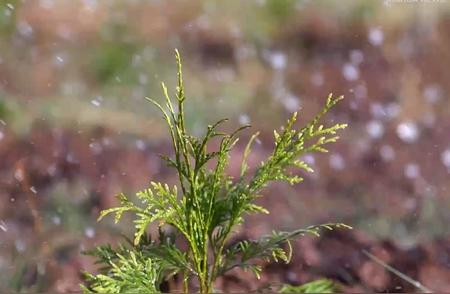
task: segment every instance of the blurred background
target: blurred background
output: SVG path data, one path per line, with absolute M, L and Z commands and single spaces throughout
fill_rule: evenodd
M 235 174 L 246 141 L 257 129 L 263 133 L 249 161 L 256 166 L 272 148 L 272 132 L 300 108 L 300 122 L 308 121 L 321 107 L 330 92 L 347 98 L 326 117 L 328 123 L 345 122 L 350 124 L 328 154 L 306 156 L 305 160 L 315 167 L 315 173 L 305 175 L 304 183 L 294 186 L 274 183 L 261 201 L 272 213 L 267 216 L 249 218 L 237 236 L 254 238 L 275 229 L 287 230 L 321 222 L 344 222 L 355 227 L 354 231 L 329 233 L 319 239 L 305 238 L 294 243 L 293 263 L 268 265 L 262 279 L 258 281 L 249 274 L 236 272 L 219 281 L 219 287 L 228 291 L 249 291 L 269 283 L 302 283 L 320 277 L 332 278 L 342 283 L 347 291 L 413 292 L 414 288 L 362 254 L 363 248 L 434 291 L 450 291 L 450 99 L 450 3 L 446 1 L 362 1 L 250 0 L 246 1 L 76 0 L 0 0 L 0 291 L 37 292 L 77 292 L 82 281 L 81 270 L 95 271 L 93 260 L 79 253 L 94 246 L 122 239 L 121 234 L 132 235 L 130 220 L 115 226 L 110 219 L 96 223 L 99 210 L 116 205 L 114 195 L 122 190 L 130 195 L 147 186 L 150 180 L 175 182 L 175 172 L 162 164 L 158 154 L 171 153 L 169 138 L 160 115 L 145 99 L 145 95 L 161 101 L 160 81 L 165 81 L 173 93 L 176 77 L 174 48 L 178 48 L 184 60 L 184 74 L 188 99 L 187 112 L 189 130 L 202 135 L 205 125 L 223 117 L 231 118 L 230 130 L 241 124 L 251 124 L 254 128 L 245 132 L 231 162 L 230 173 Z

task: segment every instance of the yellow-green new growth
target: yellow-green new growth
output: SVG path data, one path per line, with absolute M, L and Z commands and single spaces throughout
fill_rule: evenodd
M 238 140 L 238 134 L 249 126 L 244 126 L 229 134 L 217 130 L 225 119 L 207 127 L 204 137 L 198 138 L 189 134 L 185 126 L 184 104 L 186 99 L 184 89 L 180 54 L 176 49 L 177 72 L 178 78 L 175 97 L 177 105 L 175 109 L 166 86 L 162 82 L 162 89 L 165 99 L 165 106 L 152 99 L 147 98 L 159 108 L 168 127 L 174 151 L 174 158 L 163 157 L 167 164 L 175 169 L 178 175 L 180 189 L 163 184 L 152 182 L 151 187 L 136 194 L 142 205 L 137 206 L 121 193 L 118 197 L 120 206 L 102 211 L 100 219 L 111 213 L 115 214 L 115 221 L 119 222 L 124 212 L 133 212 L 136 217 L 134 221 L 135 227 L 134 241 L 130 241 L 129 247 L 121 246 L 117 251 L 108 246 L 99 247 L 91 252 L 102 263 L 106 264 L 103 275 L 88 275 L 88 286 L 83 289 L 88 292 L 119 292 L 126 289 L 122 276 L 117 276 L 117 264 L 124 264 L 123 256 L 131 257 L 133 261 L 144 263 L 150 260 L 153 268 L 151 280 L 156 282 L 151 289 L 158 289 L 161 281 L 175 274 L 181 274 L 183 278 L 184 292 L 192 291 L 191 279 L 197 279 L 200 293 L 210 293 L 213 289 L 214 282 L 219 276 L 236 267 L 253 271 L 259 278 L 261 267 L 254 262 L 258 259 L 289 262 L 291 257 L 290 240 L 306 234 L 318 235 L 321 229 L 351 228 L 343 224 L 325 224 L 289 232 L 275 232 L 268 236 L 264 236 L 257 240 L 246 240 L 233 245 L 229 242 L 236 226 L 243 223 L 245 214 L 268 213 L 267 209 L 254 203 L 260 197 L 262 189 L 272 181 L 281 180 L 293 184 L 301 182 L 302 178 L 287 172 L 294 167 L 312 173 L 312 168 L 300 158 L 307 153 L 316 152 L 327 152 L 326 146 L 338 140 L 337 131 L 346 128 L 346 124 L 336 124 L 330 127 L 323 126 L 320 122 L 324 115 L 344 97 L 335 98 L 330 94 L 323 109 L 312 121 L 302 128 L 294 128 L 297 117 L 296 112 L 279 131 L 274 131 L 275 145 L 271 154 L 254 172 L 250 172 L 246 161 L 258 133 L 251 137 L 244 151 L 239 178 L 233 178 L 226 174 L 230 151 Z M 212 138 L 218 138 L 220 142 L 218 150 L 209 153 L 207 146 Z M 188 251 L 182 252 L 175 244 L 176 238 L 184 238 L 188 245 Z M 145 233 L 151 224 L 157 224 L 160 233 L 152 238 Z M 214 163 L 212 170 L 206 166 L 208 161 Z M 138 279 L 132 279 L 133 283 L 139 283 Z M 126 269 L 134 269 L 127 264 Z M 105 287 L 105 275 L 108 282 Z M 141 283 L 148 283 L 148 278 Z M 117 278 L 117 285 L 113 282 Z

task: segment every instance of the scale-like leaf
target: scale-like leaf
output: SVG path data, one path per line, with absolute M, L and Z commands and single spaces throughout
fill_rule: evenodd
M 346 124 L 337 124 L 327 127 L 321 122 L 323 117 L 342 97 L 328 96 L 325 106 L 313 120 L 301 128 L 296 128 L 297 112 L 292 116 L 280 130 L 274 132 L 275 146 L 268 158 L 255 168 L 249 168 L 247 160 L 258 133 L 251 137 L 244 151 L 239 176 L 235 179 L 226 173 L 231 151 L 238 141 L 238 134 L 250 126 L 243 126 L 229 134 L 221 132 L 219 128 L 226 119 L 221 120 L 207 127 L 205 134 L 200 137 L 192 136 L 186 128 L 184 107 L 185 97 L 180 53 L 176 50 L 177 70 L 177 83 L 175 99 L 171 99 L 167 87 L 162 83 L 165 104 L 149 99 L 161 112 L 168 126 L 174 153 L 172 158 L 162 156 L 168 165 L 176 170 L 179 181 L 179 194 L 177 187 L 170 189 L 168 185 L 152 182 L 149 187 L 136 194 L 140 204 L 136 205 L 123 194 L 118 194 L 119 206 L 102 211 L 99 220 L 109 214 L 114 214 L 116 223 L 120 220 L 124 212 L 134 212 L 134 239 L 128 247 L 120 246 L 117 251 L 109 247 L 99 247 L 93 253 L 104 267 L 101 275 L 87 275 L 91 286 L 84 291 L 111 292 L 144 292 L 148 290 L 157 290 L 161 277 L 168 277 L 177 273 L 183 275 L 184 290 L 189 291 L 189 278 L 198 278 L 199 291 L 203 293 L 212 292 L 215 278 L 236 266 L 251 271 L 259 277 L 263 268 L 255 260 L 289 262 L 291 255 L 290 240 L 305 234 L 319 235 L 320 229 L 349 228 L 342 224 L 325 224 L 291 232 L 276 232 L 256 240 L 244 240 L 231 246 L 227 245 L 237 226 L 243 223 L 246 214 L 269 213 L 267 209 L 254 202 L 262 196 L 262 190 L 273 181 L 284 181 L 294 185 L 304 180 L 298 172 L 313 172 L 312 167 L 300 159 L 303 155 L 313 152 L 326 152 L 328 145 L 338 140 L 337 131 L 346 128 Z M 152 238 L 146 233 L 151 225 L 159 226 L 159 238 Z M 175 238 L 183 238 L 187 249 L 182 251 L 175 243 Z M 218 149 L 211 151 L 208 145 L 213 138 L 219 139 Z M 173 230 L 174 237 L 166 238 L 163 228 Z

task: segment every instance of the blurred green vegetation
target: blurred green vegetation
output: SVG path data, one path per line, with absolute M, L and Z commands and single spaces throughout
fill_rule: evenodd
M 16 17 L 17 5 L 21 4 L 20 3 L 20 0 L 8 0 L 10 1 L 3 0 L 5 1 L 0 1 L 0 35 L 3 36 L 9 36 L 15 31 L 16 27 Z
M 121 43 L 119 42 L 110 41 L 101 43 L 95 48 L 93 48 L 92 57 L 90 58 L 91 70 L 100 84 L 105 84 L 114 79 L 120 78 L 125 84 L 135 80 L 133 76 L 134 71 L 129 71 L 125 76 L 124 72 L 130 67 L 133 54 L 135 50 L 134 46 L 131 44 Z

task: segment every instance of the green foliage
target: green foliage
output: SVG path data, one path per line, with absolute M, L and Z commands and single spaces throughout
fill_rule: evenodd
M 165 101 L 164 107 L 154 100 L 148 99 L 159 108 L 168 126 L 175 154 L 173 158 L 163 157 L 168 165 L 176 169 L 180 185 L 172 188 L 165 184 L 152 182 L 151 187 L 136 194 L 142 205 L 136 205 L 123 194 L 118 195 L 120 206 L 102 211 L 99 220 L 109 214 L 113 214 L 117 223 L 125 212 L 134 212 L 135 234 L 127 249 L 122 245 L 117 252 L 110 247 L 99 247 L 94 253 L 106 267 L 107 272 L 98 276 L 88 275 L 88 285 L 84 291 L 105 292 L 142 287 L 153 281 L 152 290 L 158 289 L 159 283 L 162 279 L 178 273 L 183 276 L 185 293 L 190 290 L 190 279 L 197 279 L 200 293 L 212 292 L 214 280 L 236 266 L 252 271 L 259 277 L 261 268 L 256 264 L 257 260 L 289 262 L 291 257 L 290 240 L 305 234 L 319 235 L 320 229 L 351 228 L 343 224 L 324 224 L 290 232 L 274 232 L 257 240 L 246 240 L 233 245 L 230 240 L 237 226 L 243 223 L 245 215 L 259 213 L 268 213 L 267 209 L 254 203 L 261 196 L 261 192 L 271 181 L 285 181 L 292 185 L 301 182 L 302 177 L 291 173 L 294 168 L 306 172 L 313 172 L 312 168 L 300 159 L 302 155 L 312 152 L 327 152 L 327 145 L 338 140 L 337 131 L 346 128 L 346 124 L 337 124 L 326 128 L 320 122 L 323 117 L 342 97 L 335 98 L 330 94 L 324 108 L 310 123 L 299 129 L 294 127 L 297 117 L 296 112 L 285 126 L 274 132 L 275 145 L 272 153 L 254 172 L 250 172 L 246 161 L 258 133 L 252 136 L 245 149 L 239 178 L 234 178 L 226 173 L 230 152 L 238 140 L 238 134 L 249 126 L 244 126 L 229 134 L 218 131 L 226 118 L 208 126 L 203 137 L 197 138 L 188 133 L 185 126 L 184 105 L 186 99 L 184 90 L 180 54 L 176 51 L 178 70 L 178 84 L 176 90 L 176 105 L 172 103 L 166 85 L 162 84 Z M 158 225 L 159 241 L 151 240 L 146 232 L 151 223 Z M 174 243 L 182 237 L 189 248 L 183 253 Z M 210 151 L 207 144 L 212 140 L 219 140 L 218 150 Z M 146 272 L 148 277 L 140 283 L 137 269 Z
M 104 273 L 94 276 L 87 273 L 87 280 L 91 283 L 90 288 L 82 287 L 85 293 L 155 293 L 159 292 L 157 286 L 161 280 L 161 269 L 160 264 L 145 256 L 141 252 L 122 249 L 120 253 L 114 251 L 108 247 L 99 247 L 95 253 L 108 267 Z
M 6 104 L 6 99 L 4 102 L 3 98 L 0 97 L 0 119 L 2 119 L 6 118 L 9 114 L 10 110 L 8 108 Z
M 21 4 L 22 3 L 18 0 L 11 0 L 7 1 L 0 1 L 0 37 L 10 37 L 13 32 L 14 32 L 16 23 L 16 12 L 19 8 Z
M 296 7 L 295 7 L 298 2 L 294 0 L 268 0 L 265 5 L 268 10 L 268 11 L 275 19 L 279 21 L 283 21 L 290 16 L 296 11 Z
M 135 50 L 132 46 L 123 42 L 104 42 L 95 50 L 92 57 L 90 62 L 91 70 L 98 80 L 102 83 L 108 82 L 116 76 L 118 75 L 120 76 L 126 71 L 130 64 L 132 59 L 132 56 Z
M 311 282 L 298 286 L 285 285 L 281 288 L 280 293 L 335 293 L 339 290 L 337 286 L 333 281 L 326 279 L 322 279 Z

